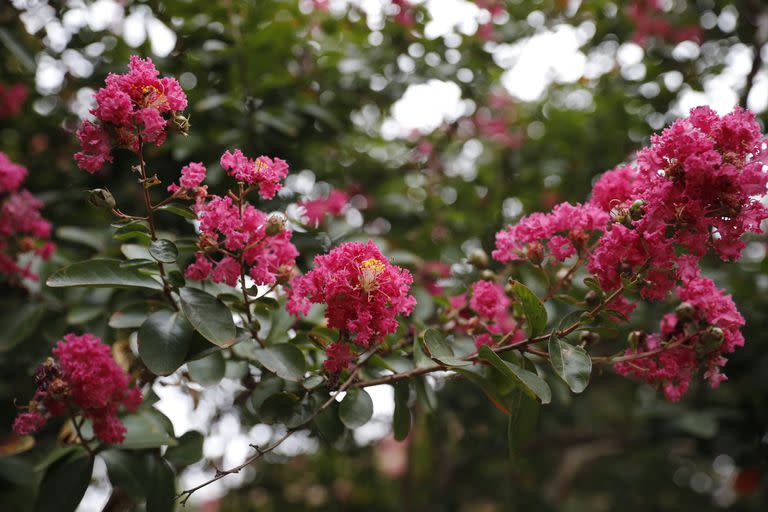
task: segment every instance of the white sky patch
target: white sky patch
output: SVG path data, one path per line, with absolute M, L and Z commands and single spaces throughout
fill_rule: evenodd
M 468 35 L 474 34 L 478 28 L 478 23 L 477 18 L 481 11 L 476 4 L 463 0 L 427 0 L 426 6 L 431 18 L 426 24 L 424 30 L 425 37 L 429 39 L 434 39 L 457 31 L 460 33 Z
M 752 49 L 742 44 L 737 44 L 730 49 L 724 60 L 726 66 L 720 74 L 708 77 L 703 80 L 703 91 L 694 91 L 688 86 L 683 86 L 677 100 L 670 111 L 678 116 L 686 116 L 691 108 L 706 104 L 722 115 L 730 112 L 739 101 L 739 92 L 745 85 L 747 76 L 750 70 L 752 61 Z M 758 113 L 766 109 L 766 99 L 758 97 L 759 88 L 755 88 L 750 95 L 750 107 L 754 107 Z M 764 70 L 758 82 L 761 88 L 765 86 L 765 72 Z
M 508 69 L 503 75 L 501 81 L 511 95 L 523 101 L 533 101 L 539 99 L 551 83 L 573 83 L 584 75 L 587 58 L 579 48 L 589 39 L 588 32 L 569 25 L 559 25 L 550 30 L 544 31 L 511 45 L 506 44 L 500 45 L 494 52 L 494 58 L 498 65 Z
M 453 121 L 462 115 L 465 110 L 461 97 L 461 90 L 455 82 L 442 81 L 433 79 L 423 84 L 411 85 L 407 88 L 402 98 L 395 102 L 392 108 L 392 118 L 385 120 L 382 126 L 382 133 L 385 138 L 390 139 L 406 135 L 415 130 L 424 133 L 431 132 L 445 122 Z

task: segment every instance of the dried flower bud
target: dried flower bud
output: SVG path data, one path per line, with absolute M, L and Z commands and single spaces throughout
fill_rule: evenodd
M 488 254 L 481 248 L 477 248 L 472 250 L 469 256 L 469 263 L 478 268 L 483 268 L 487 266 L 489 262 Z
M 696 311 L 694 306 L 688 302 L 682 302 L 675 310 L 678 320 L 682 322 L 688 322 L 694 320 Z
M 88 201 L 92 206 L 108 210 L 112 210 L 116 205 L 116 201 L 110 192 L 106 189 L 93 189 L 89 191 L 89 196 Z
M 601 300 L 601 294 L 593 290 L 591 290 L 586 293 L 584 300 L 588 306 L 593 308 L 600 304 Z

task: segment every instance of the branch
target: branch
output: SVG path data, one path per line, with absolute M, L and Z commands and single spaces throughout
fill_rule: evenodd
M 180 501 L 181 505 L 185 506 L 187 502 L 194 492 L 213 483 L 230 474 L 238 473 L 245 468 L 266 454 L 274 450 L 293 434 L 302 429 L 315 419 L 319 414 L 330 406 L 336 399 L 338 393 L 346 391 L 353 383 L 361 366 L 377 351 L 373 349 L 362 355 L 350 372 L 349 376 L 336 392 L 331 395 L 311 416 L 298 426 L 287 430 L 284 434 L 271 444 L 264 448 L 259 447 L 256 445 L 249 445 L 256 450 L 256 454 L 249 457 L 241 464 L 232 468 L 225 470 L 217 470 L 214 477 L 194 487 L 183 491 L 175 497 Z
M 156 241 L 157 239 L 154 218 L 154 213 L 149 190 L 145 184 L 147 179 L 146 171 L 146 167 L 143 155 L 143 141 L 139 134 L 138 141 L 139 148 L 138 151 L 140 176 L 141 176 L 140 182 L 142 187 L 144 200 L 147 213 L 147 219 L 150 231 L 151 240 Z M 176 312 L 180 310 L 172 295 L 170 286 L 166 278 L 164 264 L 158 261 L 157 262 L 163 286 L 163 292 L 173 307 Z

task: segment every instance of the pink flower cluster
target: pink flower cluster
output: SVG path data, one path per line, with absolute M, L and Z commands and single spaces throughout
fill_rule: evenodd
M 684 303 L 695 310 L 697 332 L 704 332 L 689 337 L 675 315 L 667 315 L 662 323 L 661 333 L 648 336 L 640 347 L 627 352 L 653 351 L 688 336 L 683 344 L 629 364 L 621 363 L 616 366 L 620 373 L 634 376 L 648 382 L 661 382 L 668 398 L 677 399 L 684 393 L 697 369 L 704 366 L 706 378 L 715 386 L 725 377 L 719 371 L 726 361 L 724 355 L 744 343 L 738 328 L 744 324 L 732 301 L 708 279 L 700 275 L 697 262 L 710 248 L 724 260 L 738 259 L 744 246 L 740 236 L 747 232 L 761 233 L 760 223 L 768 217 L 768 210 L 758 200 L 767 191 L 766 144 L 752 113 L 738 108 L 722 117 L 707 107 L 692 109 L 690 118 L 676 121 L 660 135 L 653 136 L 651 146 L 638 152 L 636 167 L 621 167 L 608 172 L 595 185 L 591 204 L 611 212 L 614 221 L 593 251 L 588 267 L 606 291 L 618 288 L 624 276 L 641 274 L 640 292 L 647 300 L 663 299 L 673 288 Z M 701 348 L 714 338 L 721 338 L 714 349 Z
M 226 170 L 228 174 L 238 181 L 252 185 L 258 185 L 260 195 L 265 199 L 272 199 L 282 187 L 280 181 L 288 175 L 288 164 L 283 160 L 279 158 L 272 159 L 265 156 L 260 156 L 254 160 L 247 157 L 237 148 L 234 152 L 227 151 L 221 156 L 220 163 L 221 167 Z
M 744 339 L 740 331 L 745 322 L 732 300 L 731 296 L 718 289 L 711 280 L 701 275 L 694 257 L 686 256 L 682 262 L 682 283 L 675 291 L 683 302 L 677 314 L 666 314 L 661 323 L 660 333 L 654 333 L 644 338 L 637 348 L 628 349 L 625 354 L 630 357 L 642 352 L 660 351 L 656 354 L 627 362 L 617 363 L 614 367 L 619 374 L 633 377 L 651 384 L 659 384 L 668 400 L 677 401 L 687 390 L 699 367 L 704 369 L 704 376 L 714 389 L 727 377 L 720 372 L 727 361 L 724 356 L 744 344 Z M 662 351 L 665 346 L 673 347 Z
M 638 152 L 636 169 L 621 167 L 605 174 L 596 184 L 591 204 L 610 212 L 616 221 L 598 243 L 589 263 L 589 270 L 597 276 L 605 289 L 616 289 L 623 275 L 645 269 L 645 282 L 641 291 L 647 299 L 663 298 L 679 279 L 677 255 L 681 249 L 699 259 L 710 247 L 724 260 L 738 258 L 745 244 L 739 238 L 748 231 L 759 233 L 761 220 L 768 218 L 768 211 L 757 197 L 765 193 L 768 180 L 764 142 L 753 113 L 737 108 L 722 118 L 706 106 L 692 110 L 689 118 L 676 121 L 660 135 L 654 135 L 651 146 Z
M 289 276 L 293 269 L 298 252 L 291 242 L 292 232 L 283 228 L 274 234 L 270 232 L 268 215 L 245 202 L 241 205 L 236 204 L 230 196 L 222 197 L 213 195 L 195 208 L 200 222 L 198 244 L 201 250 L 196 255 L 196 261 L 186 268 L 187 277 L 197 280 L 211 279 L 215 282 L 222 282 L 232 286 L 236 285 L 243 271 L 259 285 L 275 283 L 279 278 Z M 215 254 L 221 256 L 218 260 L 214 259 Z
M 312 303 L 327 305 L 325 315 L 329 327 L 339 329 L 344 334 L 354 334 L 353 341 L 358 345 L 366 348 L 379 341 L 386 335 L 396 331 L 398 324 L 396 318 L 398 314 L 410 314 L 416 301 L 409 293 L 412 277 L 409 271 L 391 264 L 374 243 L 370 241 L 366 243 L 356 242 L 342 244 L 327 254 L 316 256 L 314 260 L 314 268 L 304 275 L 293 279 L 288 290 L 287 310 L 294 315 L 307 314 Z
M 633 0 L 626 8 L 627 16 L 634 25 L 633 41 L 641 45 L 650 37 L 657 37 L 667 42 L 676 43 L 688 40 L 700 42 L 702 35 L 701 28 L 697 25 L 675 26 L 669 21 L 663 11 L 660 0 Z
M 327 215 L 335 217 L 341 216 L 345 208 L 349 202 L 349 197 L 347 193 L 340 190 L 334 189 L 325 197 L 313 199 L 304 199 L 299 202 L 299 206 L 303 207 L 305 211 L 305 215 L 309 224 L 315 226 L 321 223 Z
M 25 84 L 19 83 L 8 85 L 0 83 L 0 120 L 10 119 L 16 116 L 20 113 L 24 103 L 28 95 L 28 90 Z
M 516 224 L 508 227 L 496 234 L 496 248 L 492 254 L 493 258 L 503 263 L 525 259 L 537 264 L 544 260 L 548 252 L 556 262 L 561 262 L 573 255 L 584 251 L 596 234 L 604 231 L 609 220 L 609 215 L 604 211 L 592 205 L 562 203 L 555 206 L 551 213 L 534 213 L 524 217 Z
M 133 412 L 141 404 L 142 396 L 138 387 L 129 387 L 129 376 L 112 358 L 109 346 L 102 343 L 98 337 L 87 333 L 80 336 L 69 333 L 57 344 L 50 359 L 39 368 L 36 377 L 37 390 L 28 411 L 17 416 L 13 428 L 16 435 L 26 435 L 41 429 L 50 417 L 68 414 L 78 414 L 93 421 L 94 434 L 102 441 L 108 443 L 121 443 L 125 437 L 126 428 L 117 416 L 119 406 Z
M 182 167 L 180 171 L 181 176 L 178 184 L 174 183 L 168 186 L 167 190 L 176 196 L 181 193 L 185 194 L 189 197 L 194 197 L 201 201 L 207 196 L 207 186 L 201 186 L 205 180 L 207 171 L 204 165 L 200 162 L 192 162 Z
M 518 325 L 513 318 L 510 309 L 512 302 L 505 292 L 502 286 L 492 281 L 480 280 L 472 284 L 469 301 L 466 293 L 450 297 L 449 302 L 451 309 L 455 315 L 455 326 L 458 330 L 470 333 L 474 336 L 475 343 L 478 348 L 483 345 L 494 345 L 493 335 L 504 335 L 515 331 L 510 341 L 521 339 L 523 332 L 517 329 Z
M 20 278 L 37 279 L 36 275 L 30 269 L 32 259 L 24 266 L 19 265 L 18 258 L 20 254 L 32 254 L 47 260 L 55 249 L 55 245 L 50 242 L 51 224 L 42 217 L 40 210 L 43 206 L 42 202 L 28 191 L 20 188 L 27 174 L 26 168 L 11 161 L 6 154 L 0 152 L 0 274 L 15 282 Z
M 100 89 L 95 96 L 97 106 L 91 112 L 101 124 L 84 121 L 76 132 L 81 145 L 81 151 L 75 154 L 75 158 L 80 168 L 92 173 L 97 172 L 107 162 L 112 162 L 111 150 L 113 146 L 125 148 L 137 152 L 141 143 L 152 143 L 159 145 L 164 142 L 169 121 L 173 121 L 176 114 L 184 110 L 187 105 L 187 97 L 176 79 L 168 77 L 158 78 L 159 73 L 150 59 L 142 59 L 133 55 L 130 60 L 128 73 L 120 75 L 110 73 L 106 79 L 106 86 Z

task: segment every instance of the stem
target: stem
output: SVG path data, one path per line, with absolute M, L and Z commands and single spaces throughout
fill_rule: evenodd
M 181 492 L 176 498 L 180 500 L 181 505 L 185 506 L 192 494 L 198 490 L 230 474 L 239 473 L 240 471 L 279 446 L 287 439 L 296 432 L 303 428 L 316 418 L 319 414 L 330 406 L 336 399 L 338 393 L 345 391 L 352 385 L 360 368 L 372 355 L 376 353 L 376 349 L 372 349 L 362 355 L 351 371 L 348 377 L 340 387 L 337 392 L 331 395 L 309 418 L 299 425 L 286 431 L 281 437 L 265 448 L 261 448 L 255 445 L 250 445 L 255 449 L 257 453 L 247 458 L 242 464 L 226 470 L 217 470 L 215 476 L 199 485 Z
M 85 422 L 85 418 L 81 416 L 81 421 L 79 424 L 74 415 L 70 420 L 72 423 L 82 446 L 84 447 L 91 457 L 95 457 L 96 451 L 92 449 L 83 435 L 81 431 L 82 424 Z
M 146 219 L 148 222 L 151 240 L 156 241 L 157 239 L 154 218 L 154 210 L 152 205 L 150 192 L 146 185 L 147 178 L 145 161 L 143 155 L 143 141 L 139 134 L 138 139 L 139 150 L 138 148 L 138 158 L 139 156 L 141 182 L 147 215 Z M 157 262 L 163 286 L 163 291 L 169 301 L 175 310 L 179 310 L 178 306 L 172 295 L 170 286 L 166 278 L 164 266 L 163 262 Z

